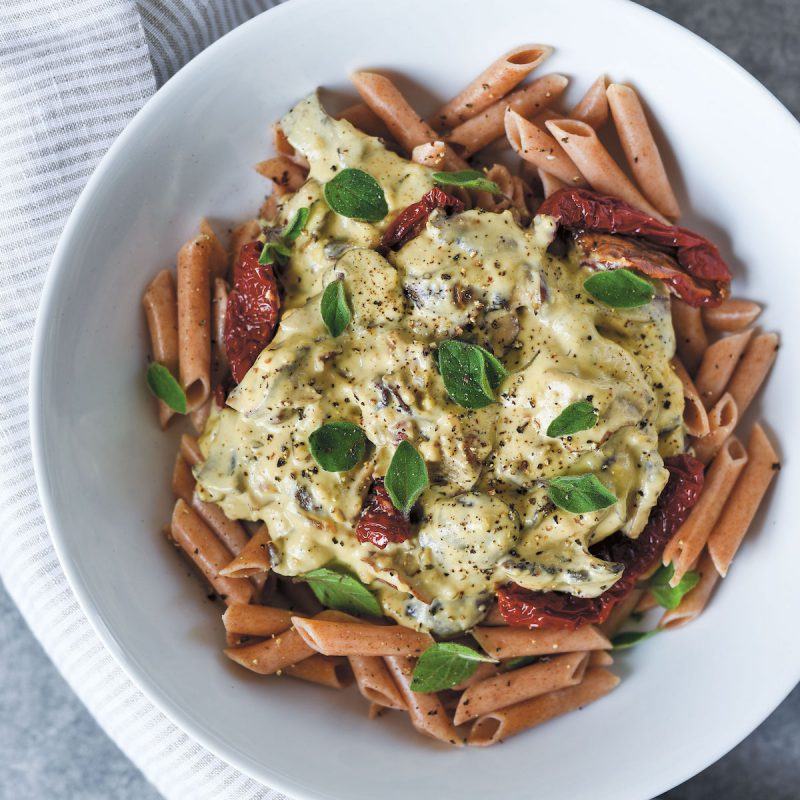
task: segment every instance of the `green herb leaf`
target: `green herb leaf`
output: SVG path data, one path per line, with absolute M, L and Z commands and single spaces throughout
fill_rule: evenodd
M 297 239 L 304 228 L 308 219 L 310 212 L 309 207 L 303 207 L 298 209 L 293 218 L 288 223 L 281 233 L 281 238 L 286 242 L 291 244 Z
M 480 662 L 495 663 L 495 659 L 466 646 L 453 643 L 436 643 L 421 654 L 414 670 L 410 687 L 414 692 L 434 692 L 449 688 L 462 682 L 472 675 Z
M 486 178 L 484 174 L 475 170 L 460 170 L 462 171 L 444 172 L 434 172 L 432 175 L 433 180 L 438 184 L 455 186 L 498 194 L 503 194 L 498 184 Z
M 539 660 L 537 656 L 529 656 L 520 656 L 512 658 L 505 662 L 505 666 L 507 670 L 515 670 L 532 664 Z
M 153 394 L 175 412 L 182 414 L 187 414 L 187 402 L 185 392 L 171 372 L 163 365 L 157 362 L 152 362 L 149 366 L 146 373 L 146 379 L 148 387 Z
M 330 283 L 324 290 L 320 306 L 320 310 L 323 321 L 331 336 L 337 337 L 345 330 L 352 318 L 352 313 L 348 305 L 342 280 L 337 280 Z
M 592 404 L 586 401 L 579 401 L 571 404 L 554 419 L 547 428 L 546 435 L 555 438 L 569 435 L 592 428 L 596 424 L 598 417 L 597 413 Z
M 584 289 L 596 299 L 613 308 L 632 308 L 647 304 L 652 300 L 655 292 L 653 285 L 630 270 L 623 268 L 599 272 L 587 279 L 584 283 Z
M 690 571 L 684 574 L 677 586 L 670 586 L 670 581 L 674 574 L 674 567 L 672 563 L 658 569 L 651 578 L 649 582 L 649 590 L 658 604 L 667 609 L 675 609 L 679 604 L 684 596 L 696 586 L 700 579 L 700 573 L 696 571 Z
M 358 615 L 378 617 L 382 616 L 382 611 L 379 603 L 375 596 L 357 579 L 345 571 L 337 568 L 323 567 L 308 573 L 304 576 L 309 586 L 319 601 L 326 607 Z
M 353 168 L 346 168 L 340 172 L 330 181 L 324 185 L 323 193 L 326 201 L 332 210 L 343 216 L 369 222 L 381 221 L 388 214 L 388 207 L 383 189 L 374 177 L 361 170 Z
M 494 391 L 508 374 L 501 362 L 489 352 L 480 346 L 455 340 L 445 340 L 438 345 L 438 365 L 446 390 L 453 401 L 466 408 L 477 409 L 484 407 L 495 401 Z
M 278 240 L 272 240 L 265 243 L 262 248 L 258 263 L 261 264 L 273 264 L 284 265 L 286 261 L 291 255 L 291 250 L 284 244 Z
M 578 476 L 562 476 L 551 479 L 549 483 L 548 492 L 550 498 L 555 505 L 571 513 L 579 514 L 591 512 L 605 508 L 617 502 L 617 498 L 603 485 L 595 475 L 590 473 Z
M 661 631 L 658 628 L 650 631 L 627 632 L 621 633 L 612 638 L 612 649 L 616 651 L 628 649 L 641 642 L 652 637 Z
M 357 425 L 342 421 L 328 423 L 314 430 L 310 435 L 308 441 L 310 451 L 314 459 L 326 472 L 342 472 L 350 470 L 364 459 L 367 439 L 363 430 Z
M 429 484 L 427 469 L 424 461 L 418 452 L 407 440 L 403 440 L 398 446 L 393 456 L 384 480 L 385 487 L 395 507 L 404 513 L 408 513 L 422 492 Z

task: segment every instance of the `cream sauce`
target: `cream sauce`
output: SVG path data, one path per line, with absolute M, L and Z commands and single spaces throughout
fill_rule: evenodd
M 400 623 L 445 635 L 472 628 L 484 615 L 497 585 L 512 580 L 528 588 L 595 597 L 619 579 L 619 567 L 592 557 L 587 547 L 620 529 L 637 537 L 668 477 L 661 457 L 683 450 L 683 390 L 670 365 L 675 345 L 666 290 L 658 284 L 653 302 L 635 309 L 614 310 L 592 300 L 581 288 L 589 273 L 574 256 L 563 260 L 547 253 L 555 228 L 551 217 L 537 217 L 530 229 L 521 228 L 510 214 L 473 210 L 449 217 L 437 210 L 419 236 L 385 259 L 373 249 L 391 218 L 434 186 L 430 170 L 400 158 L 347 123 L 327 117 L 314 94 L 297 105 L 280 123 L 289 140 L 311 163 L 308 183 L 281 206 L 281 222 L 305 205 L 312 211 L 281 278 L 287 294 L 277 335 L 229 398 L 228 408 L 213 414 L 199 443 L 207 461 L 196 470 L 201 498 L 219 503 L 230 518 L 266 521 L 275 547 L 275 571 L 297 576 L 335 560 L 345 565 L 379 594 L 384 610 Z M 381 550 L 357 542 L 354 527 L 372 478 L 384 475 L 396 445 L 406 437 L 425 458 L 432 481 L 419 500 L 414 537 Z M 448 398 L 435 363 L 435 345 L 444 338 L 463 338 L 492 349 L 509 370 L 496 402 L 480 410 L 463 409 Z M 332 213 L 323 199 L 322 184 L 345 167 L 359 167 L 374 176 L 384 189 L 390 213 L 375 226 Z M 372 444 L 367 461 L 346 473 L 326 473 L 314 462 L 307 445 L 310 432 L 333 419 L 360 424 Z M 553 476 L 594 472 L 619 500 L 612 507 L 578 516 L 552 507 L 545 484 Z M 321 291 L 334 279 L 343 279 L 354 318 L 335 340 L 328 335 L 320 315 Z M 596 427 L 558 440 L 545 435 L 549 423 L 573 402 L 589 399 L 600 415 Z

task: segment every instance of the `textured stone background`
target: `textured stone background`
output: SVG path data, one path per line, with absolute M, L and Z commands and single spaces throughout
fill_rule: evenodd
M 44 798 L 79 800 L 157 800 L 158 794 L 102 732 L 51 665 L 0 584 L 0 800 L 24 800 Z M 670 17 L 722 49 L 762 81 L 796 116 L 800 116 L 800 0 L 640 0 L 641 4 Z M 775 713 L 740 746 L 700 775 L 662 796 L 661 800 L 703 800 L 707 798 L 789 800 L 800 797 L 800 691 L 798 687 Z M 624 765 L 619 780 L 624 781 Z

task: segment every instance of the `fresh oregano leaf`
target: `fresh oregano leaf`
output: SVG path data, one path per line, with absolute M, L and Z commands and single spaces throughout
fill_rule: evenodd
M 654 573 L 649 582 L 649 590 L 658 604 L 667 609 L 675 609 L 680 603 L 683 597 L 696 586 L 700 579 L 700 573 L 696 571 L 690 571 L 684 574 L 679 583 L 674 587 L 670 586 L 670 581 L 674 574 L 674 565 L 671 563 L 661 567 Z
M 436 643 L 421 654 L 414 669 L 410 688 L 416 692 L 434 692 L 446 689 L 458 684 L 470 677 L 481 662 L 495 663 L 495 659 L 466 646 L 453 643 Z
M 550 498 L 555 505 L 571 513 L 579 514 L 587 513 L 605 508 L 617 502 L 617 498 L 603 485 L 595 475 L 590 473 L 578 476 L 562 476 L 554 478 L 549 481 L 548 492 Z
M 376 222 L 381 220 L 388 214 L 388 207 L 383 189 L 373 176 L 363 171 L 353 168 L 346 168 L 341 171 L 330 181 L 324 185 L 323 193 L 326 201 L 331 209 L 342 216 L 368 222 Z
M 343 282 L 339 279 L 328 284 L 323 293 L 320 306 L 320 310 L 323 321 L 331 336 L 337 337 L 345 330 L 352 318 L 352 313 L 347 302 Z
M 342 472 L 350 470 L 364 459 L 366 450 L 366 435 L 360 427 L 352 423 L 340 421 L 325 424 L 313 431 L 309 436 L 308 442 L 310 451 L 313 457 L 322 469 L 329 472 Z
M 596 299 L 613 308 L 632 308 L 647 304 L 652 300 L 655 292 L 653 285 L 649 282 L 627 269 L 621 268 L 596 273 L 584 282 L 584 289 Z
M 527 655 L 529 656 L 520 656 L 512 658 L 505 662 L 505 666 L 507 670 L 515 670 L 532 664 L 539 660 L 537 656 Z
M 298 209 L 293 218 L 287 224 L 281 233 L 281 238 L 287 243 L 291 244 L 297 239 L 304 228 L 308 219 L 310 211 L 309 207 L 303 207 Z
M 148 387 L 153 394 L 175 412 L 182 414 L 187 414 L 187 402 L 185 392 L 167 367 L 157 362 L 152 362 L 147 369 L 146 378 Z
M 317 599 L 326 607 L 358 615 L 378 617 L 382 616 L 382 611 L 379 603 L 375 596 L 357 579 L 345 571 L 328 567 L 322 567 L 307 573 L 304 577 Z
M 437 184 L 455 186 L 498 194 L 503 194 L 498 184 L 486 178 L 484 174 L 477 170 L 464 170 L 448 172 L 433 172 L 432 177 Z
M 660 632 L 659 628 L 650 631 L 626 632 L 620 633 L 613 637 L 611 641 L 612 645 L 612 649 L 616 651 L 628 649 L 643 641 L 648 639 Z
M 394 506 L 404 513 L 408 513 L 422 492 L 429 485 L 429 480 L 426 465 L 420 454 L 407 440 L 403 440 L 398 446 L 392 458 L 384 480 L 384 485 Z
M 495 401 L 494 390 L 508 374 L 502 364 L 496 357 L 480 346 L 456 340 L 445 340 L 438 345 L 438 365 L 446 390 L 453 401 L 466 408 L 477 409 L 484 407 Z
M 589 401 L 578 401 L 567 406 L 549 425 L 546 432 L 547 436 L 556 438 L 569 435 L 592 428 L 596 424 L 598 417 L 597 412 Z
M 298 237 L 306 224 L 310 209 L 305 207 L 298 210 L 294 216 L 278 235 L 274 229 L 266 234 L 267 239 L 264 243 L 258 260 L 258 264 L 273 264 L 284 265 L 291 256 L 291 245 Z

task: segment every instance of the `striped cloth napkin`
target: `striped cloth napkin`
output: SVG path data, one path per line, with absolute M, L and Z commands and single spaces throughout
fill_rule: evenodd
M 166 798 L 232 800 L 259 798 L 281 800 L 283 796 L 251 780 L 201 747 L 164 717 L 129 680 L 96 635 L 74 597 L 57 560 L 43 518 L 33 472 L 28 421 L 28 383 L 33 327 L 45 275 L 60 232 L 83 186 L 108 147 L 154 91 L 192 57 L 230 29 L 281 0 L 0 0 L 0 299 L 0 576 L 45 650 L 106 732 Z

